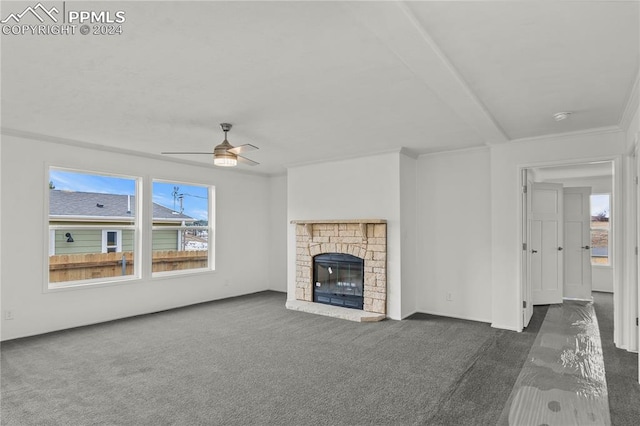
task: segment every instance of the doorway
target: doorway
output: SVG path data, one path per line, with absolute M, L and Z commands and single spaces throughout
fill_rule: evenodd
M 596 244 L 600 246 L 594 251 L 593 237 L 597 234 L 602 238 L 603 232 L 593 233 L 591 226 L 593 214 L 591 207 L 591 194 L 608 196 L 610 200 L 614 200 L 614 160 L 609 159 L 585 163 L 563 164 L 546 164 L 521 168 L 522 200 L 522 218 L 521 225 L 522 247 L 521 266 L 522 288 L 522 309 L 523 327 L 527 327 L 531 314 L 531 305 L 538 304 L 562 303 L 563 299 L 574 299 L 591 300 L 591 290 L 614 293 L 615 262 L 612 258 L 614 243 L 613 232 L 608 231 L 607 249 L 602 249 L 602 239 Z M 606 212 L 602 212 L 600 226 L 613 226 L 616 211 L 612 204 Z M 608 257 L 608 264 L 594 264 L 594 254 L 601 256 L 604 252 Z

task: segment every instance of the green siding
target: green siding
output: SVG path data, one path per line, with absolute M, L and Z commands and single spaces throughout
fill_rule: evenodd
M 153 230 L 153 250 L 178 250 L 178 231 L 174 230 Z
M 122 233 L 122 251 L 133 251 L 134 243 L 134 231 L 132 230 L 123 230 Z
M 102 249 L 102 230 L 72 230 L 68 231 L 64 230 L 55 230 L 55 255 L 68 254 L 95 253 L 101 253 Z M 74 241 L 73 243 L 68 243 L 65 234 L 70 231 Z
M 98 229 L 91 229 L 75 230 L 55 230 L 55 255 L 70 254 L 93 253 L 102 253 L 102 230 Z M 178 250 L 178 231 L 174 230 L 157 230 L 153 232 L 153 250 Z M 133 251 L 134 247 L 134 239 L 135 231 L 131 230 L 122 230 L 122 251 Z M 65 235 L 68 231 L 71 233 L 74 240 L 74 243 L 67 243 Z
M 102 230 L 96 229 L 90 230 L 55 230 L 55 255 L 70 254 L 93 253 L 102 253 Z M 122 251 L 133 251 L 134 243 L 134 230 L 122 230 Z M 70 231 L 74 241 L 73 243 L 68 243 L 65 234 Z

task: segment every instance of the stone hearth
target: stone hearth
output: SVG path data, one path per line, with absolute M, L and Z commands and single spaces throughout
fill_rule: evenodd
M 387 226 L 385 220 L 377 219 L 353 220 L 295 220 L 290 223 L 296 224 L 296 284 L 295 297 L 297 301 L 309 302 L 313 305 L 320 305 L 313 302 L 313 257 L 319 254 L 330 253 L 349 254 L 364 259 L 364 287 L 363 291 L 364 303 L 362 311 L 374 314 L 373 318 L 383 319 L 386 314 L 387 286 Z M 321 313 L 326 310 L 316 306 L 310 310 L 314 313 Z M 298 307 L 306 304 L 293 304 L 290 308 L 295 309 L 293 305 Z M 334 312 L 336 309 L 326 309 L 327 312 Z

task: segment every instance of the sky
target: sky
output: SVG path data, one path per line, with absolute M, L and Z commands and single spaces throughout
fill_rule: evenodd
M 135 195 L 135 179 L 68 171 L 51 168 L 49 178 L 57 190 L 61 190 L 128 195 Z M 208 220 L 208 188 L 204 186 L 189 185 L 181 183 L 170 183 L 158 181 L 153 181 L 153 202 L 176 211 L 180 210 L 179 196 L 182 195 L 183 201 L 184 214 L 199 220 Z M 174 204 L 174 191 L 176 195 Z M 177 187 L 177 191 L 173 188 Z
M 611 197 L 607 194 L 601 194 L 597 195 L 591 195 L 591 215 L 594 216 L 606 210 L 606 217 L 609 217 L 610 210 L 609 197 Z

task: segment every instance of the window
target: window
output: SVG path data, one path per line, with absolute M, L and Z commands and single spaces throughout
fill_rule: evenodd
M 122 232 L 121 230 L 102 230 L 102 253 L 108 253 L 121 252 L 122 250 L 121 240 Z
M 48 285 L 50 289 L 71 286 L 101 283 L 135 278 L 139 276 L 137 265 L 138 215 L 136 205 L 139 178 L 100 174 L 51 167 L 49 171 L 49 210 L 48 214 L 49 232 L 49 274 Z
M 610 194 L 595 194 L 590 197 L 591 205 L 591 261 L 592 265 L 597 265 L 606 266 L 610 265 L 610 233 L 611 229 L 610 216 Z
M 155 275 L 162 274 L 197 270 L 202 269 L 213 269 L 212 251 L 209 244 L 212 233 L 210 223 L 211 203 L 213 188 L 208 186 L 160 181 L 153 181 L 152 271 Z

